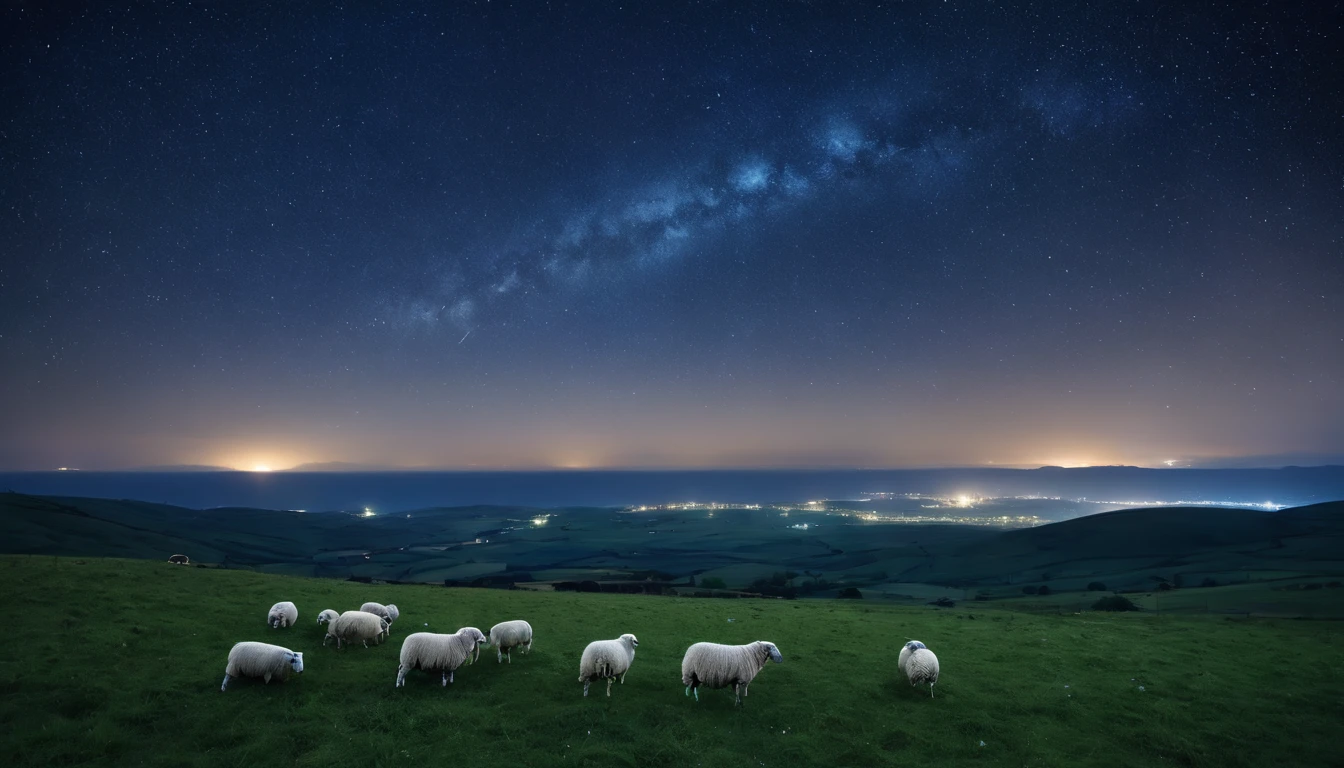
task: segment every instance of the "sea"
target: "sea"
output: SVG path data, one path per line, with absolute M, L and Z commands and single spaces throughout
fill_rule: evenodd
M 1267 509 L 1344 499 L 1344 466 L 1266 469 L 1157 469 L 1125 467 L 1010 469 L 994 468 L 887 470 L 675 470 L 479 472 L 406 471 L 388 472 L 237 472 L 228 471 L 110 472 L 63 471 L 51 472 L 0 473 L 0 490 L 42 495 L 127 499 L 193 508 L 241 507 L 314 511 L 371 510 L 378 513 L 474 505 L 507 505 L 537 507 L 619 507 L 693 502 L 739 504 L 800 503 L 811 500 L 847 500 L 868 498 L 878 494 L 918 494 L 942 497 L 1043 497 L 1125 503 L 1184 503 L 1262 505 Z

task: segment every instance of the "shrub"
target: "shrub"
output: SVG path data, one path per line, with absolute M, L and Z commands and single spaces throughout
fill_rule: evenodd
M 1206 577 L 1201 583 L 1201 587 L 1214 587 L 1219 586 L 1218 582 L 1214 579 L 1210 577 Z
M 1043 585 L 1038 588 L 1037 595 L 1049 595 L 1053 592 L 1048 585 Z
M 1038 593 L 1038 587 L 1033 585 L 1029 585 L 1022 587 L 1023 594 L 1033 595 Z
M 1141 610 L 1131 600 L 1119 595 L 1113 595 L 1100 599 L 1093 604 L 1092 609 L 1099 611 L 1110 611 L 1114 612 L 1135 611 Z
M 700 579 L 699 587 L 706 589 L 727 589 L 726 585 L 722 578 L 716 577 L 709 577 Z
M 845 587 L 838 592 L 838 597 L 842 599 L 862 599 L 862 595 L 859 589 L 855 587 Z
M 1108 589 L 1104 583 L 1097 581 L 1092 581 L 1087 586 L 1087 591 L 1105 591 Z

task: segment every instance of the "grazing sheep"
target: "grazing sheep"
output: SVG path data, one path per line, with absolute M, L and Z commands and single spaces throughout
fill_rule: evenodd
M 414 669 L 421 669 L 427 672 L 440 671 L 442 676 L 442 685 L 446 686 L 453 681 L 455 670 L 465 663 L 472 663 L 479 658 L 480 646 L 488 641 L 480 630 L 473 627 L 463 627 L 453 634 L 440 634 L 424 632 L 412 633 L 403 641 L 395 687 L 403 687 L 406 673 Z
M 291 627 L 296 623 L 298 615 L 297 608 L 293 602 L 284 601 L 277 603 L 271 607 L 268 613 L 267 624 L 273 628 Z
M 319 624 L 326 624 L 339 617 L 339 615 L 335 610 L 329 609 L 325 609 L 318 615 L 317 622 Z
M 225 675 L 220 690 L 225 692 L 231 679 L 239 677 L 262 677 L 267 685 L 273 676 L 284 682 L 290 672 L 299 673 L 303 671 L 303 654 L 280 646 L 258 642 L 239 642 L 232 647 L 228 656 Z
M 768 659 L 782 664 L 782 655 L 773 643 L 766 641 L 757 641 L 746 645 L 734 646 L 703 642 L 692 645 L 685 653 L 682 664 L 682 680 L 688 696 L 693 692 L 698 702 L 698 687 L 720 688 L 732 686 L 737 697 L 735 704 L 741 704 L 742 697 L 748 695 L 748 686 L 763 667 Z
M 634 635 L 626 633 L 613 640 L 593 641 L 585 648 L 581 657 L 579 681 L 583 683 L 583 696 L 587 696 L 592 679 L 607 678 L 607 696 L 610 697 L 612 680 L 619 676 L 621 684 L 633 662 L 638 641 Z
M 324 638 L 323 646 L 329 639 L 336 638 L 338 650 L 344 643 L 351 643 L 358 640 L 366 647 L 369 640 L 378 641 L 386 634 L 387 620 L 373 614 L 361 611 L 346 611 L 328 623 L 327 634 Z
M 898 658 L 898 667 L 908 678 L 912 686 L 927 682 L 930 687 L 931 699 L 933 696 L 933 685 L 937 682 L 939 675 L 939 664 L 936 655 L 920 641 L 909 641 L 904 646 Z
M 395 605 L 390 604 L 385 606 L 375 602 L 366 602 L 361 606 L 359 610 L 377 615 L 387 620 L 389 627 L 399 618 L 399 611 Z
M 173 554 L 168 560 L 169 563 L 180 565 L 189 565 L 190 561 L 188 556 L 181 554 Z
M 391 605 L 386 606 L 382 604 L 374 602 L 366 602 L 360 606 L 359 610 L 375 614 L 388 619 L 389 622 L 394 622 L 398 614 L 394 614 L 395 606 Z
M 500 623 L 492 627 L 489 633 L 489 643 L 497 648 L 497 663 L 502 662 L 506 655 L 511 662 L 511 647 L 523 647 L 525 652 L 530 652 L 533 639 L 533 632 L 529 623 L 523 620 L 513 620 Z

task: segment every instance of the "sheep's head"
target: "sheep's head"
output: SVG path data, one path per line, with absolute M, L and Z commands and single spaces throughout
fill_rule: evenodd
M 758 643 L 768 656 L 770 660 L 776 663 L 782 663 L 783 659 L 781 654 L 775 644 L 767 641 L 758 641 Z
M 389 604 L 385 606 L 390 621 L 396 621 L 399 617 L 399 609 L 393 604 Z
M 906 643 L 905 646 L 906 649 L 912 652 L 918 649 L 926 649 L 926 645 L 919 641 L 912 640 Z
M 633 634 L 626 633 L 619 638 L 629 644 L 633 648 L 639 645 L 638 641 Z
M 303 656 L 302 652 L 290 652 L 288 655 L 288 660 L 293 671 L 297 673 L 303 673 Z
M 465 627 L 458 630 L 457 634 L 470 639 L 474 644 L 474 653 L 473 662 L 479 659 L 481 646 L 489 643 L 488 639 L 478 628 L 472 627 Z

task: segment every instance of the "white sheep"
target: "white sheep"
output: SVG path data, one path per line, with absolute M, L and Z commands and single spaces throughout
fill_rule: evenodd
M 502 662 L 506 655 L 511 662 L 511 647 L 522 647 L 525 653 L 530 652 L 533 639 L 533 632 L 529 622 L 522 620 L 513 620 L 500 623 L 492 627 L 489 633 L 489 641 L 497 650 L 497 663 Z
M 268 613 L 267 624 L 273 628 L 291 627 L 296 623 L 298 615 L 298 610 L 293 602 L 283 601 L 275 604 L 271 607 Z
M 389 626 L 399 618 L 399 611 L 396 606 L 392 604 L 384 605 L 374 602 L 367 602 L 360 606 L 359 610 L 375 614 L 387 619 Z
M 323 646 L 329 639 L 336 638 L 338 650 L 344 642 L 349 644 L 359 639 L 366 648 L 369 640 L 377 641 L 385 635 L 387 627 L 387 619 L 362 611 L 346 611 L 328 623 L 327 635 L 324 637 Z
M 917 640 L 913 640 L 906 643 L 902 648 L 898 657 L 898 670 L 905 675 L 906 667 L 906 662 L 915 649 L 926 648 L 925 644 Z
M 283 681 L 287 678 L 290 672 L 299 673 L 303 672 L 303 654 L 280 646 L 258 642 L 239 642 L 232 647 L 229 653 L 224 677 L 220 690 L 225 692 L 231 679 L 239 677 L 261 677 L 268 684 L 273 677 Z
M 579 681 L 583 683 L 583 695 L 587 697 L 591 682 L 595 679 L 603 678 L 607 679 L 607 696 L 610 697 L 612 680 L 619 676 L 621 684 L 633 662 L 638 641 L 634 635 L 627 633 L 614 640 L 603 640 L 591 642 L 584 650 L 581 657 Z
M 898 658 L 898 669 L 906 675 L 913 687 L 925 682 L 929 683 L 931 698 L 933 697 L 933 685 L 937 682 L 939 675 L 939 663 L 936 655 L 921 642 L 913 640 L 906 643 Z
M 740 704 L 742 697 L 747 695 L 748 686 L 768 661 L 783 663 L 782 656 L 775 644 L 767 641 L 758 641 L 744 645 L 733 646 L 704 642 L 693 644 L 685 653 L 682 664 L 682 681 L 686 688 L 686 696 L 694 692 L 698 702 L 698 687 L 703 685 L 712 689 L 732 686 L 736 695 L 736 704 Z
M 333 609 L 325 609 L 318 615 L 317 622 L 319 624 L 326 624 L 335 619 L 340 615 Z
M 430 672 L 441 671 L 443 687 L 453 682 L 455 670 L 465 663 L 472 663 L 479 658 L 480 646 L 488 640 L 481 631 L 473 627 L 463 627 L 453 634 L 440 634 L 424 632 L 413 633 L 403 641 L 395 687 L 403 687 L 406 673 L 414 668 Z

